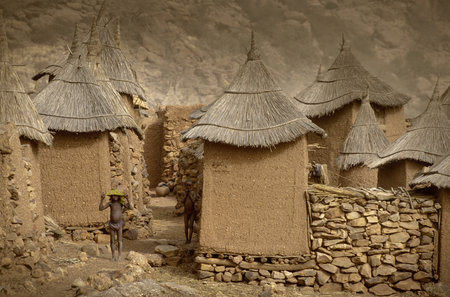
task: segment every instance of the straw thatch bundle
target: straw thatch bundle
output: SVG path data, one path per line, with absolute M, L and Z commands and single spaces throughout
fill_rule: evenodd
M 142 133 L 137 126 L 133 118 L 129 113 L 124 103 L 121 98 L 121 96 L 114 88 L 107 76 L 103 67 L 100 56 L 102 49 L 97 28 L 97 20 L 94 19 L 91 30 L 88 45 L 87 59 L 88 65 L 98 83 L 102 88 L 106 97 L 110 102 L 111 106 L 114 110 L 115 115 L 121 120 L 123 127 L 134 128 L 141 137 Z
M 39 113 L 50 130 L 74 132 L 96 132 L 108 130 L 114 130 L 121 127 L 133 128 L 133 125 L 126 125 L 121 121 L 122 117 L 114 112 L 118 109 L 117 102 L 108 97 L 96 80 L 93 74 L 87 65 L 86 58 L 82 53 L 77 31 L 75 30 L 74 38 L 72 48 L 72 52 L 66 62 L 56 74 L 55 78 L 34 98 L 34 102 Z
M 446 155 L 450 150 L 450 121 L 443 110 L 439 95 L 437 82 L 434 91 L 426 110 L 413 121 L 411 126 L 405 134 L 400 137 L 385 149 L 377 154 L 373 161 L 368 164 L 372 168 L 381 166 L 394 161 L 407 159 L 419 161 L 432 164 L 440 157 Z
M 352 101 L 361 99 L 368 84 L 370 93 L 370 102 L 374 103 L 382 107 L 390 107 L 401 106 L 407 103 L 410 99 L 410 97 L 395 91 L 390 86 L 368 72 L 355 57 L 352 53 L 349 46 L 345 46 L 345 40 L 343 39 L 341 46 L 340 52 L 331 66 L 325 73 L 319 73 L 312 84 L 295 96 L 296 102 L 300 110 L 309 118 L 315 117 L 319 117 L 330 114 Z
M 441 99 L 443 107 L 443 108 L 449 119 L 450 119 L 450 85 L 445 92 L 443 94 Z
M 0 11 L 0 123 L 12 122 L 16 125 L 19 135 L 33 140 L 40 141 L 48 145 L 52 144 L 52 137 L 44 124 L 31 100 L 29 96 L 25 91 L 23 86 L 18 76 L 10 62 L 9 52 L 3 17 Z
M 116 91 L 132 96 L 136 96 L 148 103 L 143 88 L 138 84 L 135 72 L 123 53 L 118 44 L 120 40 L 115 40 L 109 28 L 108 29 L 109 20 L 106 16 L 106 1 L 104 1 L 98 14 L 97 23 L 101 44 L 102 44 L 101 59 L 106 74 Z M 42 76 L 47 75 L 54 77 L 62 66 L 64 62 L 60 61 L 48 66 L 33 77 L 34 81 L 40 79 Z M 82 54 L 87 52 L 87 42 L 82 44 Z M 120 38 L 120 34 L 115 33 L 116 38 Z M 88 37 L 86 40 L 88 40 L 90 35 L 90 31 Z
M 234 145 L 240 147 L 272 147 L 280 143 L 292 141 L 308 132 L 313 132 L 324 135 L 324 131 L 313 123 L 295 108 L 293 101 L 284 94 L 272 77 L 260 58 L 259 53 L 254 43 L 253 33 L 251 47 L 248 53 L 247 60 L 223 95 L 215 101 L 197 123 L 184 133 L 183 140 L 199 138 L 213 142 L 217 142 Z
M 437 161 L 434 165 L 430 167 L 428 171 L 421 173 L 410 182 L 411 186 L 419 185 L 423 185 L 430 184 L 438 188 L 445 188 L 450 189 L 450 152 L 446 156 Z
M 352 167 L 360 164 L 364 164 L 379 152 L 387 147 L 389 143 L 384 133 L 377 123 L 375 114 L 371 106 L 367 94 L 364 98 L 356 119 L 344 143 L 344 146 L 342 151 L 337 159 L 337 163 L 340 170 L 346 170 Z

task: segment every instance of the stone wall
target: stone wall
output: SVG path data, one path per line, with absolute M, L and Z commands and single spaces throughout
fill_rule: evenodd
M 196 120 L 192 120 L 188 117 L 192 111 L 201 107 L 203 105 L 192 105 L 190 106 L 161 106 L 158 112 L 158 117 L 163 120 L 164 136 L 164 141 L 162 154 L 163 166 L 161 178 L 161 181 L 168 183 L 170 188 L 174 186 L 177 175 L 178 160 L 180 155 L 180 150 L 188 145 L 189 142 L 181 142 L 181 131 L 187 129 L 193 125 Z
M 306 196 L 309 213 L 308 231 L 310 235 L 310 252 L 288 257 L 224 253 L 200 253 L 195 260 L 199 265 L 199 277 L 203 279 L 210 278 L 220 281 L 246 281 L 253 284 L 282 283 L 301 286 L 305 290 L 332 293 L 343 291 L 366 293 L 370 292 L 376 295 L 387 295 L 402 291 L 415 291 L 424 290 L 438 277 L 437 256 L 439 211 L 441 207 L 434 197 L 411 192 L 407 194 L 361 189 L 347 190 L 321 185 L 309 186 Z
M 109 144 L 111 172 L 111 188 L 115 188 L 120 189 L 128 194 L 129 201 L 134 208 L 132 211 L 128 211 L 125 217 L 126 224 L 123 230 L 131 230 L 133 239 L 141 239 L 150 237 L 152 234 L 151 226 L 152 214 L 151 209 L 145 205 L 150 203 L 150 183 L 148 179 L 147 168 L 144 157 L 143 142 L 132 130 L 118 130 L 115 132 L 109 132 Z
M 42 262 L 47 262 L 48 239 L 45 235 L 43 223 L 38 225 L 37 220 L 42 220 L 42 205 L 39 197 L 33 195 L 33 175 L 36 168 L 32 166 L 33 160 L 24 160 L 18 134 L 14 125 L 0 125 L 0 275 L 4 275 L 10 270 L 23 273 L 23 282 L 30 281 L 32 277 L 41 277 L 45 273 L 40 269 Z M 0 286 L 4 288 L 8 284 L 2 282 L 0 277 Z
M 440 247 L 439 260 L 439 281 L 445 284 L 450 289 L 450 231 L 450 189 L 440 189 L 438 192 L 439 203 L 440 202 L 442 206 L 441 215 L 441 221 L 440 223 L 442 227 L 440 231 L 439 243 Z
M 183 148 L 180 152 L 179 160 L 177 168 L 177 176 L 175 182 L 175 186 L 173 191 L 177 199 L 177 203 L 175 209 L 175 214 L 180 215 L 184 213 L 184 206 L 181 200 L 186 196 L 185 183 L 188 179 L 193 182 L 193 188 L 191 189 L 198 193 L 198 198 L 196 206 L 199 212 L 201 208 L 201 200 L 203 184 L 203 141 L 201 140 L 191 141 L 188 147 Z M 197 218 L 199 218 L 201 214 L 197 213 Z

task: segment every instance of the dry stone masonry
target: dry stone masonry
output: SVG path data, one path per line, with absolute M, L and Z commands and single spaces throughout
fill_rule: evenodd
M 190 120 L 189 115 L 193 110 L 198 109 L 202 105 L 194 105 L 192 106 L 161 106 L 158 112 L 158 117 L 163 119 L 164 140 L 162 156 L 163 162 L 163 168 L 161 180 L 169 185 L 170 189 L 174 186 L 177 176 L 180 151 L 189 144 L 189 141 L 185 143 L 181 141 L 181 132 L 194 124 L 195 120 Z
M 190 141 L 189 146 L 181 149 L 177 169 L 177 176 L 175 182 L 175 186 L 173 191 L 177 198 L 177 202 L 174 213 L 180 215 L 184 213 L 184 206 L 182 200 L 186 195 L 185 182 L 190 179 L 193 183 L 193 190 L 197 192 L 199 199 L 196 206 L 198 212 L 201 208 L 201 190 L 203 186 L 203 141 L 199 140 Z
M 12 270 L 22 273 L 24 277 L 23 282 L 32 286 L 31 280 L 45 276 L 42 268 L 47 262 L 48 249 L 52 245 L 51 238 L 46 237 L 44 233 L 36 230 L 30 234 L 25 234 L 22 232 L 24 221 L 16 211 L 19 204 L 25 203 L 30 209 L 30 213 L 33 223 L 38 217 L 34 193 L 34 189 L 31 182 L 32 172 L 31 162 L 23 159 L 16 163 L 11 156 L 15 149 L 21 151 L 21 148 L 10 144 L 10 139 L 17 137 L 12 126 L 1 125 L 0 130 L 0 236 L 0 275 L 5 274 Z M 18 180 L 22 178 L 17 175 L 22 173 L 21 167 L 25 167 L 25 174 L 26 188 L 20 186 Z M 0 282 L 0 287 L 4 287 L 7 284 Z
M 437 271 L 438 251 L 438 226 L 441 206 L 434 197 L 402 190 L 392 191 L 336 188 L 323 185 L 314 185 L 309 187 L 306 196 L 309 212 L 308 230 L 311 237 L 309 254 L 292 257 L 210 254 L 199 254 L 195 259 L 199 266 L 198 275 L 200 279 L 213 279 L 217 281 L 230 282 L 246 281 L 251 284 L 281 283 L 302 286 L 306 290 L 328 293 L 343 291 L 389 295 L 397 292 L 426 290 L 438 277 Z

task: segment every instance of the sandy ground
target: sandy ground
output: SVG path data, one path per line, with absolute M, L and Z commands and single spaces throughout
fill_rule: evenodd
M 7 275 L 1 275 L 10 284 L 14 284 L 16 291 L 11 295 L 20 297 L 27 296 L 45 297 L 76 296 L 76 291 L 70 287 L 74 280 L 78 278 L 85 280 L 91 275 L 103 269 L 122 269 L 130 262 L 126 260 L 115 262 L 110 260 L 110 252 L 104 253 L 97 257 L 90 257 L 88 261 L 83 263 L 67 263 L 72 259 L 76 260 L 81 247 L 93 241 L 75 242 L 66 239 L 62 239 L 55 242 L 55 251 L 49 253 L 48 265 L 53 268 L 58 266 L 67 270 L 67 276 L 59 279 L 48 282 L 35 283 L 36 291 L 30 292 L 23 289 L 21 275 L 13 272 Z M 152 199 L 154 237 L 148 240 L 138 240 L 134 241 L 124 240 L 124 257 L 130 250 L 142 253 L 153 253 L 156 245 L 166 242 L 184 245 L 184 238 L 183 217 L 174 217 L 173 212 L 176 200 L 173 196 L 166 197 L 156 197 Z M 150 278 L 160 282 L 171 282 L 186 285 L 198 291 L 200 296 L 258 296 L 262 291 L 262 287 L 240 283 L 222 283 L 198 280 L 192 270 L 194 263 L 181 263 L 178 267 L 165 266 L 154 268 L 150 274 Z M 287 286 L 283 296 L 304 296 L 296 286 Z M 352 296 L 348 293 L 335 293 L 331 295 L 325 294 L 313 296 Z M 193 245 L 197 244 L 197 238 L 194 234 Z M 401 296 L 417 296 L 412 294 L 404 294 Z

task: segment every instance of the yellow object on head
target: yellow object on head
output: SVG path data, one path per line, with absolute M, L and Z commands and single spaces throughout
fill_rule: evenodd
M 121 192 L 122 191 L 115 189 L 113 189 L 106 193 L 106 196 L 121 196 L 121 197 L 125 196 L 125 194 Z

